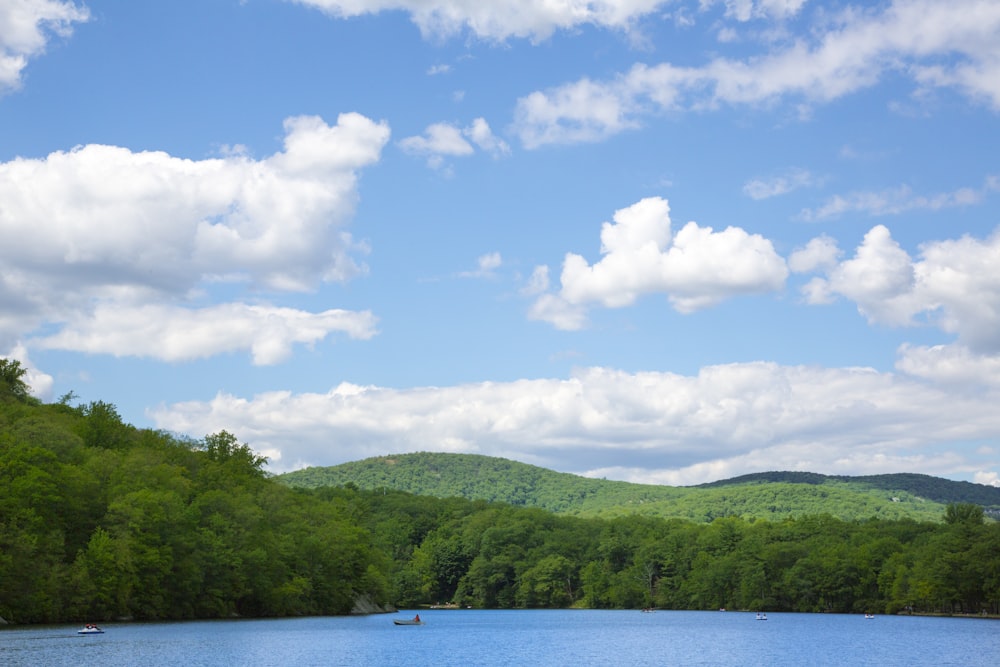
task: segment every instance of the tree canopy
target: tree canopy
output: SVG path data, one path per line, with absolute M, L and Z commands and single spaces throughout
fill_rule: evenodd
M 18 360 L 0 358 L 0 398 L 7 396 L 16 400 L 25 401 L 30 398 L 29 387 L 25 379 L 27 371 Z
M 124 423 L 113 405 L 98 401 L 72 408 L 65 402 L 46 405 L 9 398 L 0 402 L 0 618 L 18 623 L 121 619 L 173 619 L 349 613 L 361 599 L 377 605 L 413 606 L 440 603 L 506 608 L 590 607 L 595 608 L 753 609 L 837 612 L 1000 613 L 1000 523 L 984 519 L 981 506 L 956 503 L 943 508 L 934 521 L 879 517 L 846 520 L 820 511 L 770 521 L 724 514 L 698 521 L 645 514 L 640 502 L 605 516 L 577 516 L 516 504 L 417 495 L 384 487 L 368 490 L 355 483 L 306 489 L 291 488 L 263 472 L 264 458 L 226 430 L 193 440 Z M 783 484 L 769 490 L 771 504 L 785 504 Z
M 499 458 L 478 455 L 423 452 L 375 457 L 330 467 L 310 468 L 281 475 L 278 479 L 291 486 L 309 488 L 350 483 L 365 489 L 387 488 L 444 498 L 454 496 L 545 509 L 557 513 L 606 518 L 634 513 L 706 523 L 723 516 L 776 520 L 824 512 L 848 520 L 880 518 L 940 521 L 948 503 L 973 503 L 1000 517 L 1000 488 L 916 475 L 887 475 L 852 478 L 811 473 L 762 473 L 695 487 L 671 487 L 586 478 Z

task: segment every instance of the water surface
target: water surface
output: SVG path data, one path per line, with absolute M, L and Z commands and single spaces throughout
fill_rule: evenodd
M 120 624 L 106 624 L 104 635 L 78 636 L 78 626 L 17 627 L 0 630 L 0 665 L 18 667 L 98 665 L 102 667 L 293 666 L 433 665 L 437 666 L 584 665 L 996 665 L 1000 659 L 1000 622 L 982 619 L 879 616 L 870 620 L 861 615 L 769 614 L 767 621 L 757 621 L 753 613 L 727 612 L 548 610 L 421 610 L 424 626 L 394 626 L 392 618 L 412 617 L 413 612 L 377 616 Z

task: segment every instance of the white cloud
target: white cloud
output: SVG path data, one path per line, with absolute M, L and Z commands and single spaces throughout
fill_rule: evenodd
M 784 261 L 776 254 L 770 241 L 735 227 L 729 227 L 719 233 L 689 221 L 676 235 L 672 234 L 668 201 L 654 196 L 615 212 L 613 223 L 604 222 L 601 232 L 601 259 L 591 266 L 580 254 L 568 253 L 564 259 L 560 291 L 555 295 L 543 295 L 531 313 L 536 319 L 547 319 L 546 313 L 563 319 L 567 311 L 579 314 L 580 307 L 596 302 L 610 309 L 630 305 L 642 294 L 665 293 L 676 310 L 687 313 L 714 305 L 735 295 L 767 292 L 781 288 L 788 273 Z M 580 317 L 569 320 L 582 325 Z
M 811 32 L 791 41 L 782 40 L 774 50 L 753 55 L 741 60 L 718 58 L 699 67 L 680 67 L 667 63 L 651 66 L 636 64 L 631 70 L 609 81 L 597 82 L 586 79 L 547 90 L 534 92 L 519 100 L 515 112 L 515 131 L 528 149 L 546 144 L 596 141 L 640 124 L 643 118 L 657 112 L 713 109 L 720 105 L 760 105 L 791 97 L 807 105 L 827 102 L 871 86 L 890 72 L 911 75 L 918 86 L 950 86 L 1000 109 L 1000 16 L 1000 4 L 987 0 L 957 0 L 945 4 L 936 0 L 896 0 L 880 12 L 846 9 L 839 15 L 821 12 L 822 21 Z M 735 15 L 753 14 L 750 3 L 731 3 Z M 773 11 L 798 9 L 797 3 L 765 3 Z M 738 6 L 751 8 L 749 14 L 736 12 Z
M 998 438 L 1000 429 L 995 393 L 956 395 L 923 382 L 865 369 L 788 367 L 763 362 L 706 367 L 696 377 L 657 372 L 629 373 L 603 368 L 584 368 L 569 378 L 490 382 L 441 388 L 429 387 L 404 390 L 343 384 L 324 394 L 265 393 L 247 399 L 221 393 L 209 402 L 177 403 L 151 412 L 158 427 L 200 436 L 226 427 L 257 450 L 268 452 L 277 472 L 310 465 L 331 465 L 389 452 L 454 451 L 499 456 L 573 472 L 632 469 L 674 484 L 690 484 L 755 470 L 787 469 L 852 474 L 906 470 L 939 474 L 984 467 L 975 453 L 938 455 L 937 444 Z
M 857 192 L 832 197 L 822 206 L 816 209 L 805 209 L 799 214 L 803 220 L 814 221 L 836 218 L 848 213 L 858 212 L 873 216 L 897 215 L 914 210 L 923 210 L 936 211 L 951 208 L 974 205 L 983 202 L 989 194 L 1000 191 L 1000 178 L 989 175 L 980 188 L 963 187 L 953 191 L 934 194 L 929 196 L 915 194 L 910 187 L 905 185 L 892 189 L 875 192 Z
M 725 5 L 725 15 L 738 21 L 745 22 L 753 19 L 768 18 L 785 19 L 796 15 L 807 0 L 700 0 L 701 9 L 705 9 L 714 5 L 721 4 Z
M 996 487 L 1000 487 L 1000 473 L 992 471 L 979 471 L 974 474 L 973 479 L 974 483 L 992 486 Z
M 453 125 L 445 123 L 439 123 L 428 126 L 423 136 L 414 136 L 405 138 L 399 141 L 400 146 L 404 151 L 414 154 L 435 154 L 453 156 L 461 156 L 470 155 L 475 151 L 468 141 L 464 138 L 461 130 Z
M 574 331 L 584 328 L 587 323 L 586 309 L 582 306 L 571 303 L 557 294 L 546 293 L 538 296 L 529 309 L 528 319 L 547 322 L 559 330 Z
M 365 250 L 344 230 L 354 211 L 358 170 L 377 162 L 390 133 L 387 127 L 356 114 L 342 114 L 333 127 L 317 117 L 292 117 L 285 122 L 284 150 L 259 161 L 241 154 L 196 161 L 156 152 L 134 152 L 122 147 L 89 145 L 35 159 L 18 158 L 0 165 L 0 266 L 0 344 L 11 343 L 46 323 L 69 325 L 65 332 L 45 337 L 50 346 L 62 341 L 74 349 L 103 349 L 101 325 L 144 302 L 158 308 L 156 316 L 198 320 L 200 311 L 154 305 L 188 301 L 214 282 L 226 280 L 257 289 L 306 291 L 324 282 L 346 280 L 365 270 L 352 256 Z M 336 330 L 326 314 L 281 312 L 277 319 Z M 144 334 L 127 349 L 157 357 L 155 338 Z M 263 338 L 252 344 L 235 337 L 232 347 L 252 346 L 260 360 L 273 355 L 256 351 Z M 187 341 L 196 357 L 201 343 L 193 335 Z M 311 334 L 286 335 L 286 342 L 300 341 Z
M 858 304 L 859 311 L 868 317 L 870 322 L 898 326 L 907 325 L 920 307 L 914 299 L 916 276 L 911 258 L 895 241 L 886 227 L 880 225 L 871 229 L 865 236 L 854 257 L 844 261 L 829 270 L 826 286 L 827 291 L 842 295 Z
M 869 231 L 853 257 L 827 269 L 825 277 L 814 279 L 807 287 L 809 301 L 823 303 L 836 294 L 858 303 L 859 310 L 872 322 L 892 326 L 907 326 L 924 323 L 933 325 L 948 333 L 957 335 L 958 341 L 978 355 L 1000 353 L 1000 274 L 995 270 L 1000 264 L 1000 229 L 984 240 L 966 235 L 956 240 L 931 241 L 920 245 L 920 258 L 915 260 L 899 246 L 885 226 L 879 225 Z
M 461 277 L 478 278 L 489 278 L 495 275 L 496 269 L 500 268 L 503 262 L 500 252 L 492 252 L 480 256 L 477 260 L 477 269 L 474 271 L 464 272 L 460 274 Z
M 282 362 L 290 355 L 293 344 L 313 345 L 334 332 L 343 332 L 355 339 L 368 339 L 376 334 L 376 321 L 372 313 L 335 310 L 313 313 L 287 308 L 239 303 L 230 303 L 202 308 L 183 308 L 161 305 L 126 307 L 118 305 L 99 305 L 93 313 L 67 324 L 56 334 L 31 340 L 32 346 L 41 349 L 55 349 L 120 356 L 149 357 L 168 362 L 192 360 L 243 349 L 251 352 L 254 365 L 269 365 Z
M 495 136 L 487 122 L 482 118 L 476 118 L 471 125 L 462 132 L 481 149 L 489 153 L 495 157 L 511 153 L 507 143 Z
M 476 118 L 471 125 L 463 129 L 449 123 L 437 123 L 427 127 L 424 135 L 407 137 L 399 141 L 399 145 L 402 150 L 410 154 L 427 156 L 428 165 L 435 169 L 444 163 L 444 157 L 463 157 L 471 155 L 476 151 L 473 144 L 480 149 L 496 157 L 510 153 L 508 144 L 493 134 L 487 122 L 482 118 Z
M 536 296 L 548 290 L 550 285 L 549 276 L 549 268 L 543 264 L 535 267 L 525 286 L 521 289 L 521 294 L 527 296 Z
M 637 20 L 664 5 L 669 4 L 669 0 L 548 0 L 541 2 L 533 0 L 370 0 L 288 0 L 299 4 L 314 7 L 336 18 L 346 18 L 385 11 L 401 10 L 409 13 L 413 21 L 425 36 L 452 36 L 466 30 L 482 39 L 501 41 L 511 38 L 529 38 L 534 41 L 544 40 L 557 30 L 567 30 L 586 25 L 623 30 L 628 30 Z
M 962 388 L 977 388 L 982 385 L 990 385 L 1000 388 L 1000 356 L 977 354 L 964 345 L 913 346 L 905 343 L 900 349 L 896 365 L 897 369 L 910 375 L 931 380 L 939 384 Z
M 630 93 L 628 80 L 603 84 L 585 79 L 544 92 L 536 91 L 517 101 L 513 128 L 526 148 L 534 148 L 548 144 L 561 144 L 597 141 L 625 130 L 639 127 L 640 123 L 637 117 L 642 107 L 637 95 Z M 663 99 L 663 106 L 670 107 L 670 100 Z M 645 71 L 642 65 L 633 70 Z M 669 70 L 662 70 L 660 74 L 668 74 Z
M 810 240 L 805 247 L 796 249 L 788 258 L 788 265 L 791 271 L 798 273 L 810 272 L 822 269 L 829 269 L 835 266 L 841 253 L 834 239 L 825 235 Z
M 71 34 L 74 24 L 89 21 L 89 13 L 87 8 L 68 1 L 56 0 L 10 0 L 0 3 L 0 93 L 20 87 L 24 68 L 30 59 L 44 53 L 47 44 L 53 36 L 66 37 Z
M 786 194 L 800 188 L 814 185 L 815 179 L 807 170 L 799 169 L 793 169 L 784 174 L 765 179 L 754 179 L 745 183 L 743 192 L 753 199 L 760 200 Z

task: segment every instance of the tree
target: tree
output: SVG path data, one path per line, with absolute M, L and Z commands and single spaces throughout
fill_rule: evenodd
M 76 427 L 86 446 L 107 449 L 126 449 L 130 441 L 130 437 L 134 428 L 124 423 L 115 406 L 102 401 L 94 401 L 80 409 L 85 417 Z
M 19 360 L 7 359 L 0 359 L 0 396 L 6 395 L 21 401 L 26 401 L 30 398 L 29 387 L 25 380 L 28 370 L 21 365 Z
M 235 435 L 224 430 L 205 437 L 205 449 L 210 459 L 218 463 L 228 464 L 232 467 L 242 469 L 253 476 L 263 476 L 263 466 L 267 461 L 267 457 L 256 454 L 248 445 L 239 443 Z
M 979 505 L 968 503 L 947 504 L 944 520 L 946 524 L 953 525 L 959 524 L 978 525 L 982 525 L 984 518 L 984 509 Z

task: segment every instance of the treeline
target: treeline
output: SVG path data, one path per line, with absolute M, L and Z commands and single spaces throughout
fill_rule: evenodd
M 100 401 L 72 408 L 67 397 L 57 404 L 41 405 L 19 389 L 16 363 L 0 359 L 0 618 L 19 623 L 117 619 L 170 619 L 348 613 L 357 598 L 365 596 L 378 603 L 389 602 L 388 561 L 346 501 L 319 499 L 277 484 L 263 473 L 264 460 L 226 431 L 192 442 L 158 431 L 138 429 L 123 423 L 114 406 Z
M 396 600 L 403 606 L 445 601 L 477 607 L 541 607 L 709 609 L 755 609 L 812 612 L 895 612 L 1000 613 L 1000 524 L 984 522 L 982 509 L 974 505 L 952 505 L 941 523 L 894 520 L 844 521 L 825 515 L 771 522 L 722 517 L 707 525 L 633 515 L 610 519 L 585 519 L 556 515 L 537 509 L 500 506 L 454 499 L 445 501 L 395 492 L 369 495 L 373 532 L 383 536 L 396 568 L 393 577 Z
M 981 507 L 953 504 L 938 522 L 878 519 L 846 521 L 822 514 L 773 522 L 722 516 L 707 524 L 630 514 L 608 518 L 580 518 L 536 509 L 455 498 L 440 499 L 387 490 L 362 490 L 352 485 L 305 490 L 289 488 L 263 473 L 263 459 L 225 430 L 196 441 L 124 424 L 113 405 L 101 402 L 70 406 L 70 397 L 46 406 L 9 387 L 4 360 L 0 360 L 0 617 L 18 623 L 139 619 L 176 619 L 349 613 L 359 598 L 402 607 L 444 602 L 481 607 L 545 607 L 737 609 L 891 613 L 901 610 L 980 613 L 1000 611 L 1000 523 L 984 522 Z

